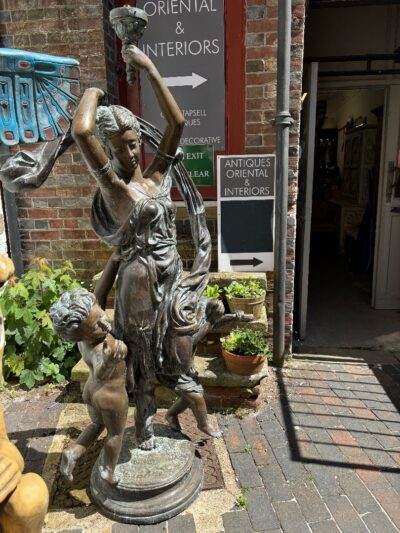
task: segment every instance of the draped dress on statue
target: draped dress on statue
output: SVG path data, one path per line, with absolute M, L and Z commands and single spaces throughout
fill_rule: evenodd
M 135 382 L 138 376 L 151 380 L 157 375 L 160 381 L 168 381 L 169 376 L 180 376 L 181 388 L 192 379 L 193 352 L 179 349 L 183 344 L 174 342 L 177 337 L 189 338 L 204 324 L 206 303 L 201 294 L 207 281 L 209 264 L 209 234 L 205 223 L 204 210 L 201 200 L 191 181 L 187 183 L 189 195 L 186 199 L 194 232 L 197 255 L 191 272 L 184 278 L 182 263 L 177 250 L 175 220 L 176 208 L 170 197 L 171 177 L 167 173 L 157 194 L 151 194 L 134 182 L 129 183 L 141 197 L 132 201 L 132 208 L 128 217 L 121 225 L 116 222 L 100 190 L 96 191 L 92 207 L 92 225 L 98 236 L 108 244 L 117 247 L 121 260 L 117 277 L 114 329 L 117 338 L 124 340 L 128 347 L 128 389 L 130 381 L 129 372 L 133 373 L 131 377 Z M 160 380 L 160 376 L 165 376 L 165 380 Z

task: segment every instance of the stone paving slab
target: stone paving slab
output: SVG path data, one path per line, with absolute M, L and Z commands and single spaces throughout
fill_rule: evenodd
M 50 513 L 47 532 L 86 533 L 93 531 L 97 533 L 195 533 L 245 533 L 249 532 L 312 533 L 393 533 L 400 530 L 400 363 L 392 354 L 372 355 L 358 353 L 355 357 L 319 357 L 315 355 L 307 359 L 295 359 L 282 370 L 271 370 L 265 403 L 258 413 L 241 410 L 233 414 L 220 413 L 215 420 L 224 431 L 224 439 L 215 442 L 225 482 L 225 489 L 205 491 L 185 513 L 166 522 L 152 526 L 129 526 L 115 523 L 99 515 L 89 501 L 80 503 L 74 508 Z M 9 401 L 5 407 L 7 421 L 12 438 L 22 450 L 28 469 L 42 470 L 49 484 L 54 477 L 68 428 L 75 427 L 85 408 L 79 403 L 64 403 L 62 390 L 46 395 L 26 398 L 22 401 Z

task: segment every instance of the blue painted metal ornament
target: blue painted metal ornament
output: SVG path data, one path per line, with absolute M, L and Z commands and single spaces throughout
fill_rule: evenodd
M 79 62 L 75 59 L 13 49 L 0 48 L 0 143 L 7 145 L 14 145 L 20 143 L 34 143 L 40 141 L 51 141 L 68 131 L 76 107 L 76 103 L 79 93 Z

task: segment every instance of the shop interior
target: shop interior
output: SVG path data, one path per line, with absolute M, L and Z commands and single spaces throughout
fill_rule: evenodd
M 361 274 L 366 290 L 370 288 L 372 281 L 374 238 L 374 230 L 376 222 L 384 101 L 384 91 L 378 88 L 370 87 L 365 89 L 344 90 L 319 94 L 317 107 L 311 233 L 314 240 L 320 241 L 319 246 L 333 248 L 332 252 L 340 255 L 348 270 L 356 275 Z
M 400 344 L 400 336 L 392 333 L 399 330 L 399 311 L 376 311 L 371 306 L 374 259 L 375 233 L 377 213 L 385 92 L 382 88 L 370 86 L 343 90 L 319 90 L 317 99 L 311 229 L 309 284 L 308 292 L 307 334 L 304 340 L 295 342 L 295 348 L 299 351 L 318 351 L 322 347 L 390 349 Z

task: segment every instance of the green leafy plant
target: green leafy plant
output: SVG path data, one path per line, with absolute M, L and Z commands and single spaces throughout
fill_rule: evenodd
M 220 288 L 218 284 L 212 284 L 214 285 L 208 284 L 210 285 L 207 285 L 203 293 L 204 297 L 212 299 L 216 298 L 220 298 L 220 297 L 222 293 L 222 288 Z
M 259 282 L 255 280 L 246 280 L 242 282 L 234 281 L 224 289 L 225 293 L 228 297 L 243 298 L 252 298 L 257 296 L 261 296 L 265 295 L 265 290 L 261 286 Z
M 240 355 L 247 355 L 249 356 L 258 354 L 263 356 L 270 357 L 269 345 L 266 337 L 260 331 L 238 327 L 231 331 L 229 335 L 220 339 L 222 347 L 233 354 Z
M 246 509 L 247 508 L 249 503 L 248 499 L 246 495 L 250 490 L 248 487 L 242 487 L 241 490 L 241 494 L 237 496 L 236 501 L 239 506 L 244 509 Z
M 248 499 L 244 494 L 240 494 L 237 498 L 236 500 L 238 504 L 241 508 L 245 509 L 247 508 L 249 503 Z
M 253 410 L 245 407 L 238 407 L 235 411 L 234 415 L 235 413 L 236 418 L 242 419 L 254 412 Z
M 82 285 L 74 279 L 75 273 L 70 262 L 66 262 L 60 267 L 53 270 L 45 259 L 35 258 L 32 263 L 29 270 L 17 281 L 14 277 L 3 289 L 0 300 L 0 304 L 4 317 L 6 329 L 6 346 L 3 360 L 5 379 L 14 376 L 18 378 L 19 383 L 31 388 L 43 380 L 47 380 L 59 383 L 70 376 L 70 371 L 79 358 L 79 352 L 74 343 L 68 343 L 61 340 L 53 330 L 48 311 L 51 306 L 63 292 Z

